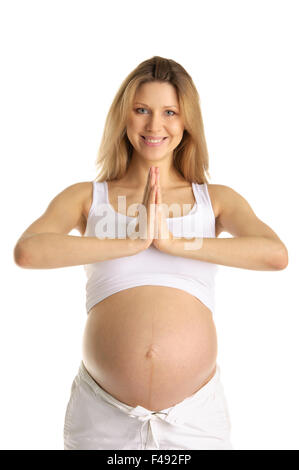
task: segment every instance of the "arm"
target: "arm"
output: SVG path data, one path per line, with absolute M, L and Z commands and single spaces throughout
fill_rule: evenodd
M 71 230 L 80 228 L 83 215 L 83 206 L 88 197 L 90 198 L 92 193 L 92 187 L 90 182 L 83 182 L 69 186 L 55 197 L 50 203 L 44 214 L 31 224 L 18 240 L 14 248 L 14 260 L 17 265 L 24 268 L 39 269 L 48 269 L 87 264 L 137 254 L 137 245 L 132 239 L 100 239 L 96 237 L 84 237 L 67 235 Z
M 234 236 L 233 238 L 212 238 L 194 239 L 174 238 L 168 245 L 167 252 L 173 255 L 196 259 L 221 265 L 254 270 L 278 270 L 286 268 L 288 261 L 288 254 L 287 249 L 283 243 L 272 229 L 264 223 L 256 216 L 248 202 L 238 193 L 228 186 L 220 185 L 214 185 L 213 189 L 219 205 L 219 211 L 218 222 L 220 229 L 220 233 L 223 231 L 227 232 Z M 189 245 L 188 249 L 186 249 L 186 244 L 187 240 Z

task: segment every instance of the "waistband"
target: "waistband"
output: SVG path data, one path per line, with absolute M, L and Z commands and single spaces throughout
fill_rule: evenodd
M 168 408 L 156 412 L 145 408 L 141 406 L 132 407 L 120 401 L 104 390 L 92 377 L 88 372 L 82 360 L 77 375 L 78 381 L 82 380 L 90 386 L 94 393 L 111 405 L 119 409 L 131 418 L 135 418 L 142 422 L 142 425 L 140 429 L 140 436 L 142 445 L 142 449 L 159 449 L 159 445 L 156 433 L 154 422 L 160 420 L 166 421 L 170 423 L 174 423 L 178 421 L 180 416 L 184 414 L 184 411 L 195 403 L 203 402 L 210 394 L 215 393 L 218 387 L 221 386 L 220 377 L 220 368 L 217 363 L 215 373 L 211 379 L 195 393 L 176 404 Z M 147 425 L 148 422 L 148 430 L 150 430 L 150 442 L 153 447 L 147 447 L 143 435 L 144 430 Z
M 197 391 L 180 402 L 168 408 L 156 412 L 147 409 L 141 406 L 133 407 L 121 402 L 106 391 L 94 380 L 87 370 L 82 360 L 81 361 L 77 376 L 88 384 L 96 395 L 100 395 L 104 400 L 128 414 L 133 414 L 135 409 L 138 415 L 143 409 L 146 413 L 141 414 L 162 414 L 170 416 L 182 409 L 191 406 L 195 402 L 204 401 L 210 394 L 215 392 L 220 384 L 220 368 L 217 363 L 215 373 L 209 381 Z

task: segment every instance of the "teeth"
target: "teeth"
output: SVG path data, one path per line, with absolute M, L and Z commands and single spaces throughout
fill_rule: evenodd
M 148 139 L 145 138 L 146 141 L 153 143 L 157 143 L 162 141 L 163 139 L 163 138 L 158 140 Z

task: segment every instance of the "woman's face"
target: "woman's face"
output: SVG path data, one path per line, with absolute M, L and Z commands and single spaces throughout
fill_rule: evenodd
M 178 146 L 182 139 L 184 130 L 184 125 L 180 113 L 179 104 L 174 86 L 168 83 L 152 82 L 141 85 L 137 92 L 133 101 L 132 109 L 130 110 L 127 125 L 127 135 L 129 140 L 134 148 L 134 152 L 149 160 L 156 159 L 167 156 L 172 157 L 174 149 Z M 157 140 L 162 140 L 161 143 L 148 145 L 143 137 L 151 137 Z

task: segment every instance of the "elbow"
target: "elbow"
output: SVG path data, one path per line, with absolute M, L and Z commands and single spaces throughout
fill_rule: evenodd
M 272 256 L 271 261 L 271 265 L 274 270 L 281 270 L 285 269 L 288 265 L 288 252 L 287 248 L 283 245 L 282 247 L 280 246 L 279 250 L 276 251 Z
M 25 252 L 23 248 L 20 244 L 17 244 L 14 249 L 13 255 L 15 264 L 20 267 L 24 268 L 28 268 L 30 267 L 30 263 L 28 257 L 28 253 Z

